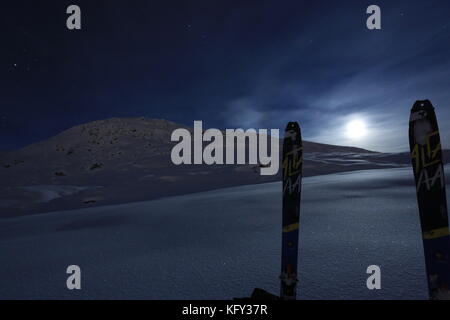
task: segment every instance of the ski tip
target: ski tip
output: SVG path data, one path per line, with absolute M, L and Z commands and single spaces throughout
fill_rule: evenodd
M 296 130 L 300 128 L 298 122 L 289 122 L 286 127 L 286 131 L 289 130 Z
M 424 110 L 434 110 L 434 108 L 430 100 L 426 99 L 428 100 L 419 100 L 415 102 L 412 108 L 412 112 L 414 112 Z
M 414 104 L 411 110 L 410 121 L 410 123 L 413 123 L 417 121 L 436 121 L 435 111 L 433 106 L 430 100 L 419 100 L 414 103 Z

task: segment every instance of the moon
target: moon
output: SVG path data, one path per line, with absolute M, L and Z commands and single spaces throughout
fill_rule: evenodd
M 354 140 L 358 140 L 365 137 L 367 133 L 366 123 L 364 121 L 360 120 L 353 120 L 346 125 L 346 133 L 347 137 Z

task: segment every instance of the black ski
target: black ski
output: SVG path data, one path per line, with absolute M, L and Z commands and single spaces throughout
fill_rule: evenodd
M 292 300 L 296 299 L 297 274 L 298 240 L 301 191 L 302 171 L 303 153 L 301 133 L 298 123 L 294 122 L 290 122 L 287 126 L 285 132 L 282 155 L 283 179 L 283 198 L 282 221 L 282 249 L 281 284 L 281 299 Z
M 429 100 L 416 101 L 411 111 L 409 134 L 412 164 L 415 178 L 425 258 L 430 299 L 450 299 L 449 287 L 450 281 L 450 265 L 449 260 L 450 252 L 449 229 L 443 163 L 439 131 L 434 108 Z

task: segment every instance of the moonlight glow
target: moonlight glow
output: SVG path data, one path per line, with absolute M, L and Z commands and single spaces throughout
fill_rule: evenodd
M 346 136 L 352 139 L 360 139 L 367 135 L 366 125 L 364 121 L 359 120 L 356 120 L 349 122 L 346 127 Z

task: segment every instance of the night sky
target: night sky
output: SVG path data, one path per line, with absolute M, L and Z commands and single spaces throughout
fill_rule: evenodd
M 287 121 L 300 121 L 305 139 L 326 143 L 357 146 L 380 151 L 404 151 L 408 149 L 407 134 L 409 111 L 415 100 L 429 98 L 437 109 L 444 147 L 450 147 L 450 1 L 378 1 L 229 1 L 216 0 L 200 1 L 97 1 L 63 0 L 21 1 L 2 1 L 0 8 L 0 150 L 11 150 L 47 138 L 73 126 L 90 121 L 114 117 L 142 117 L 161 118 L 192 126 L 194 120 L 204 120 L 204 127 L 231 128 L 283 128 Z M 71 31 L 66 28 L 66 8 L 71 4 L 80 5 L 82 12 L 82 30 Z M 371 31 L 366 28 L 366 8 L 372 4 L 380 5 L 382 13 L 382 30 Z M 367 124 L 367 136 L 356 140 L 344 135 L 346 125 L 355 118 Z

